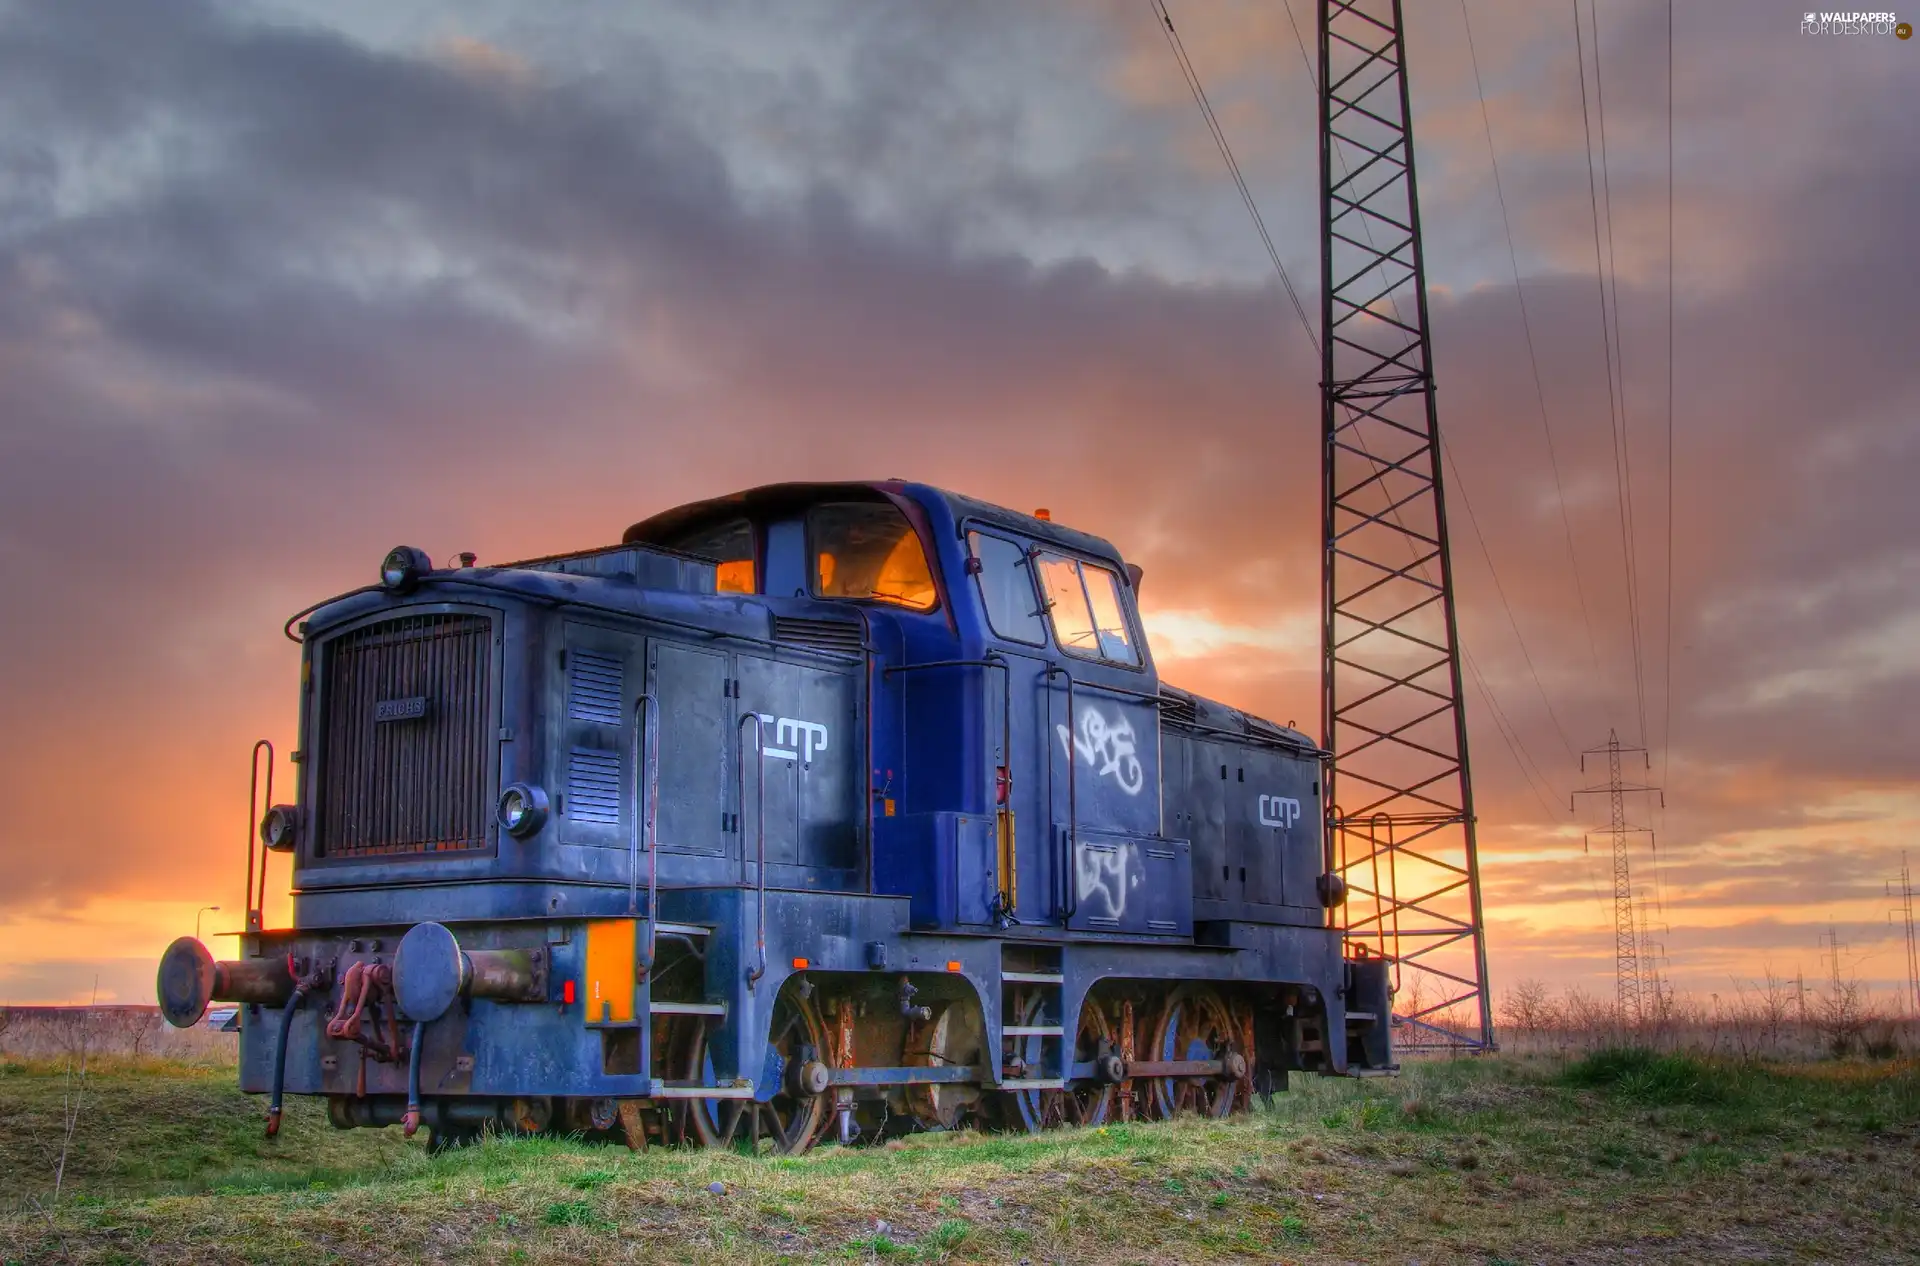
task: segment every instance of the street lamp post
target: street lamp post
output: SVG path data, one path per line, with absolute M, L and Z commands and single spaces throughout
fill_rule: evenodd
M 201 919 L 205 912 L 217 912 L 222 908 L 217 905 L 202 907 L 196 914 L 196 940 L 201 939 Z

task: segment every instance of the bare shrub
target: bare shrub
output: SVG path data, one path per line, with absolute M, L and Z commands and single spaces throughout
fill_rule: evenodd
M 110 1006 L 106 1007 L 17 1007 L 0 1010 L 0 1053 L 13 1058 L 64 1060 L 79 1051 L 83 1035 L 94 1055 L 144 1059 L 155 1058 L 201 1064 L 230 1065 L 237 1060 L 237 1034 L 221 1032 L 204 1024 L 183 1031 L 166 1024 L 154 1007 Z
M 1702 998 L 1663 987 L 1642 996 L 1639 1017 L 1623 1016 L 1614 1001 L 1573 985 L 1555 996 L 1537 980 L 1518 981 L 1501 997 L 1499 1041 L 1504 1049 L 1574 1053 L 1622 1046 L 1667 1053 L 1755 1060 L 1807 1060 L 1861 1057 L 1889 1060 L 1920 1048 L 1920 1017 L 1889 1015 L 1875 1006 L 1866 986 L 1850 979 L 1832 982 L 1815 992 L 1800 980 L 1782 976 L 1768 967 L 1759 980 L 1731 980 L 1731 991 Z
M 1562 1009 L 1554 1000 L 1547 985 L 1536 979 L 1526 979 L 1518 982 L 1505 993 L 1499 1008 L 1500 1019 L 1506 1026 L 1534 1036 L 1560 1026 L 1562 1019 Z
M 1858 980 L 1836 978 L 1817 999 L 1812 1009 L 1813 1022 L 1829 1052 L 1836 1057 L 1844 1057 L 1855 1052 L 1859 1045 L 1861 1035 L 1876 1017 L 1869 1013 L 1863 991 Z

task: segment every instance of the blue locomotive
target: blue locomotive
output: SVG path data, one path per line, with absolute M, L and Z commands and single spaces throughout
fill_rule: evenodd
M 302 648 L 297 798 L 271 804 L 272 751 L 265 746 L 266 797 L 250 810 L 248 925 L 238 960 L 216 963 L 196 939 L 182 937 L 162 958 L 157 988 L 168 1019 L 191 1025 L 214 999 L 240 1005 L 242 1088 L 272 1095 L 271 1133 L 285 1093 L 325 1096 L 335 1126 L 426 1125 L 440 1142 L 491 1128 L 804 1149 L 817 1139 L 991 1122 L 1023 1127 L 1237 1110 L 1299 1070 L 1338 1075 L 1391 1067 L 1388 973 L 1379 958 L 1345 959 L 1336 914 L 1345 892 L 1325 849 L 1322 750 L 1306 736 L 1160 682 L 1135 605 L 1141 576 L 1103 539 L 919 483 L 779 484 L 676 508 L 634 525 L 617 546 L 503 566 L 436 568 L 416 549 L 395 549 L 374 583 L 288 621 Z M 292 859 L 293 926 L 266 930 L 258 914 L 270 855 Z

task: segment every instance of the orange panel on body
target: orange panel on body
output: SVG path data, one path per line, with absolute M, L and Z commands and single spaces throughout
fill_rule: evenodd
M 605 919 L 589 921 L 586 926 L 585 983 L 585 1018 L 590 1023 L 626 1023 L 634 1020 L 638 919 Z

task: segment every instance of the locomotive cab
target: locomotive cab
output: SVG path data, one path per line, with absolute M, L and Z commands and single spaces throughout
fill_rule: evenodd
M 163 960 L 159 989 L 169 1018 L 191 1023 L 214 997 L 242 1002 L 242 1084 L 265 1093 L 324 1094 L 336 1125 L 427 1124 L 438 1133 L 564 1128 L 711 1141 L 745 1130 L 794 1151 L 831 1129 L 848 1139 L 876 1118 L 947 1128 L 973 1116 L 1026 1124 L 1234 1108 L 1299 1071 L 1391 1066 L 1385 972 L 1377 961 L 1347 962 L 1327 910 L 1341 893 L 1324 849 L 1320 750 L 1308 737 L 1160 683 L 1137 607 L 1138 573 L 1099 537 L 922 484 L 887 482 L 776 485 L 676 508 L 633 525 L 618 546 L 502 566 L 437 569 L 415 551 L 395 550 L 375 584 L 304 613 L 297 798 L 262 819 L 261 891 L 269 849 L 293 863 L 293 926 L 264 929 L 249 859 L 249 925 L 242 960 L 220 965 L 186 937 Z

